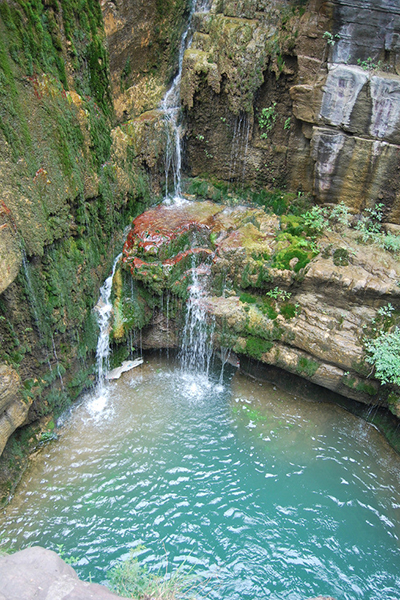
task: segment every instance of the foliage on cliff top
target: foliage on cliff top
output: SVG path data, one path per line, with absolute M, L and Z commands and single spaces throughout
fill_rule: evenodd
M 396 327 L 392 332 L 382 332 L 376 339 L 366 341 L 365 346 L 369 354 L 366 359 L 367 362 L 375 367 L 375 375 L 383 384 L 392 383 L 400 386 L 400 328 Z

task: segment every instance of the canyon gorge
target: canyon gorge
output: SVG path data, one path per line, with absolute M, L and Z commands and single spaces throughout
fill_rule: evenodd
M 287 375 L 305 386 L 318 386 L 352 402 L 354 413 L 372 415 L 397 452 L 400 448 L 397 425 L 400 414 L 400 377 L 388 376 L 376 359 L 379 340 L 396 333 L 400 319 L 400 8 L 398 0 L 217 0 L 193 3 L 187 0 L 0 0 L 0 497 L 5 504 L 11 498 L 32 453 L 53 437 L 57 417 L 96 382 L 97 308 L 100 287 L 114 266 L 110 303 L 110 369 L 146 350 L 179 351 L 185 336 L 185 320 L 195 297 L 213 350 L 254 378 L 276 380 Z

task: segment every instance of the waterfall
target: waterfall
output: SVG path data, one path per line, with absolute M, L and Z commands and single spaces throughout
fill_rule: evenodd
M 100 296 L 95 308 L 97 312 L 97 318 L 100 330 L 98 339 L 96 355 L 97 363 L 97 398 L 106 398 L 105 380 L 109 367 L 109 362 L 110 346 L 109 342 L 110 322 L 113 307 L 111 301 L 111 295 L 113 279 L 117 265 L 122 255 L 122 253 L 115 258 L 111 275 L 105 281 L 100 290 Z
M 213 324 L 207 323 L 207 311 L 203 301 L 206 290 L 210 268 L 204 265 L 196 267 L 194 263 L 191 270 L 192 278 L 192 284 L 188 287 L 189 296 L 187 303 L 187 308 L 185 325 L 183 331 L 181 353 L 180 353 L 182 369 L 185 371 L 198 372 L 208 375 L 213 350 L 210 339 L 212 334 Z
M 190 32 L 193 14 L 196 12 L 208 12 L 211 4 L 210 0 L 192 0 L 190 7 L 190 11 L 187 26 L 182 36 L 179 50 L 178 69 L 171 86 L 165 95 L 161 104 L 161 109 L 164 111 L 167 136 L 167 142 L 165 156 L 165 175 L 166 187 L 165 200 L 167 203 L 176 202 L 182 200 L 181 181 L 181 177 L 182 157 L 180 112 L 181 106 L 180 87 L 184 54 L 185 50 L 190 47 L 192 39 Z M 169 195 L 169 177 L 170 171 L 172 171 L 173 183 L 173 191 Z

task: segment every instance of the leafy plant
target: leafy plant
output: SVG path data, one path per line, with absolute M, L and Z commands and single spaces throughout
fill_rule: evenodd
M 314 206 L 311 210 L 306 212 L 303 216 L 304 222 L 305 227 L 312 233 L 317 234 L 322 234 L 325 230 L 329 228 L 328 211 L 324 208 L 318 206 Z
M 261 138 L 266 139 L 268 138 L 268 134 L 273 128 L 277 118 L 276 107 L 276 102 L 272 102 L 274 103 L 270 106 L 262 109 L 261 113 L 258 119 L 260 128 L 264 131 L 260 136 Z
M 381 69 L 382 61 L 378 61 L 378 63 L 374 63 L 372 58 L 370 57 L 369 57 L 365 60 L 361 60 L 360 57 L 357 61 L 357 64 L 364 70 L 372 70 L 372 71 Z
M 327 44 L 333 46 L 335 45 L 336 41 L 340 39 L 340 35 L 338 34 L 333 35 L 331 32 L 327 31 L 325 31 L 323 35 L 323 38 L 326 39 Z
M 266 295 L 273 299 L 282 301 L 287 300 L 291 297 L 291 293 L 281 289 L 280 288 L 276 286 L 273 290 L 266 292 Z
M 365 209 L 360 219 L 355 228 L 357 230 L 361 232 L 361 237 L 363 242 L 374 241 L 381 232 L 382 226 L 384 203 L 377 203 L 374 208 L 369 208 Z
M 285 120 L 284 125 L 284 130 L 289 130 L 291 126 L 291 117 L 289 117 Z
M 382 332 L 375 340 L 364 340 L 365 347 L 369 354 L 366 359 L 367 362 L 375 367 L 375 375 L 383 384 L 390 383 L 400 385 L 400 328 L 396 327 L 392 332 Z

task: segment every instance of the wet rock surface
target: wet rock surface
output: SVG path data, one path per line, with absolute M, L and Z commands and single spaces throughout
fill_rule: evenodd
M 182 324 L 182 311 L 195 279 L 202 281 L 203 294 L 200 300 L 214 325 L 213 342 L 216 346 L 229 347 L 235 352 L 284 369 L 347 397 L 369 404 L 385 404 L 385 396 L 378 381 L 373 379 L 370 365 L 365 363 L 364 335 L 377 318 L 379 308 L 390 302 L 396 306 L 400 298 L 400 265 L 391 255 L 375 246 L 360 244 L 355 231 L 348 229 L 341 233 L 328 230 L 318 241 L 318 250 L 310 251 L 306 234 L 297 240 L 303 250 L 294 244 L 293 237 L 284 233 L 285 220 L 259 209 L 243 206 L 229 207 L 208 202 L 185 202 L 177 206 L 160 206 L 145 213 L 136 219 L 125 243 L 122 278 L 129 280 L 132 276 L 141 301 L 133 302 L 131 295 L 125 296 L 123 290 L 129 290 L 129 285 L 119 286 L 118 309 L 124 316 L 126 330 L 118 333 L 123 340 L 130 328 L 142 329 L 146 347 L 171 347 Z M 349 259 L 339 261 L 334 251 L 338 250 Z
M 187 161 L 190 174 L 211 173 L 224 180 L 276 187 L 282 185 L 311 192 L 322 202 L 344 202 L 358 210 L 382 201 L 388 206 L 390 222 L 398 223 L 400 179 L 397 167 L 400 138 L 399 92 L 400 88 L 400 54 L 399 47 L 400 15 L 397 3 L 384 1 L 350 3 L 337 0 L 333 2 L 308 2 L 303 9 L 290 8 L 284 3 L 213 3 L 210 14 L 198 16 L 192 45 L 185 55 L 183 67 L 182 97 L 187 110 Z

